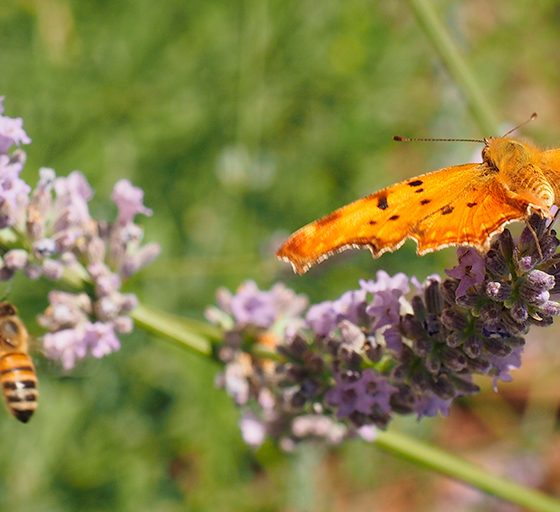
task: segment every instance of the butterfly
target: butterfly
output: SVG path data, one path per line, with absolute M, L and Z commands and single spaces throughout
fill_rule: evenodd
M 374 258 L 396 250 L 409 238 L 417 242 L 417 253 L 421 255 L 450 246 L 470 245 L 482 252 L 488 251 L 491 238 L 502 231 L 508 223 L 526 219 L 535 212 L 542 217 L 551 217 L 550 210 L 553 204 L 560 205 L 560 149 L 542 150 L 528 142 L 508 137 L 512 130 L 504 136 L 483 138 L 482 162 L 452 166 L 417 176 L 390 186 L 340 208 L 296 231 L 278 250 L 277 257 L 291 264 L 295 272 L 301 274 L 332 255 L 350 248 L 368 248 Z

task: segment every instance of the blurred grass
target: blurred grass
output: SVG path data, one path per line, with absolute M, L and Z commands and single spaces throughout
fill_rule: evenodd
M 410 175 L 473 158 L 473 145 L 449 144 L 396 145 L 391 135 L 481 136 L 458 92 L 404 2 L 247 0 L 243 1 L 93 2 L 62 0 L 11 0 L 0 4 L 0 90 L 9 116 L 22 116 L 32 139 L 25 177 L 34 183 L 39 166 L 52 166 L 62 175 L 79 167 L 96 188 L 95 213 L 110 216 L 114 210 L 109 199 L 112 183 L 124 176 L 146 189 L 146 202 L 156 214 L 145 222 L 147 238 L 163 244 L 163 256 L 129 285 L 145 303 L 199 318 L 218 286 L 234 287 L 251 277 L 264 287 L 279 278 L 315 300 L 333 297 L 381 269 L 425 276 L 451 265 L 453 250 L 416 258 L 413 244 L 373 262 L 367 253 L 344 254 L 298 278 L 273 258 L 274 245 L 292 230 L 346 202 Z M 369 447 L 352 443 L 331 454 L 282 456 L 271 447 L 253 455 L 239 439 L 236 411 L 228 399 L 212 386 L 216 366 L 138 331 L 126 339 L 122 351 L 104 361 L 90 361 L 68 376 L 40 360 L 41 406 L 30 425 L 19 425 L 5 414 L 0 420 L 0 510 L 20 511 L 183 510 L 371 510 L 372 503 L 399 503 L 387 489 L 401 477 L 399 464 Z M 558 143 L 560 106 L 557 93 L 560 70 L 555 64 L 560 23 L 560 10 L 554 1 L 464 2 L 441 0 L 433 2 L 503 122 L 520 122 L 536 109 L 541 117 L 524 131 L 543 144 Z M 32 286 L 19 279 L 11 294 L 30 323 L 45 304 L 46 285 Z M 433 422 L 402 421 L 399 426 L 430 438 Z M 434 510 L 427 495 L 418 499 L 416 510 Z M 403 465 L 409 482 L 422 477 L 409 465 Z M 308 484 L 298 489 L 293 477 L 303 473 Z M 386 484 L 376 495 L 372 483 Z

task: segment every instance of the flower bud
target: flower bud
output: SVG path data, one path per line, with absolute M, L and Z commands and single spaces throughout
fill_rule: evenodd
M 441 321 L 445 327 L 451 330 L 461 331 L 465 330 L 468 324 L 468 321 L 465 315 L 456 309 L 450 308 L 446 308 L 443 312 L 441 316 Z
M 534 301 L 538 304 L 538 297 L 542 295 L 542 293 L 553 288 L 555 284 L 555 280 L 554 276 L 540 270 L 533 270 L 522 278 L 519 289 L 522 299 L 530 303 Z
M 458 347 L 462 345 L 464 340 L 464 336 L 463 333 L 462 333 L 454 331 L 447 335 L 447 336 L 445 341 L 448 346 L 454 348 Z
M 455 304 L 456 300 L 456 295 L 458 286 L 458 282 L 450 279 L 443 280 L 440 290 L 445 302 L 449 304 Z
M 534 268 L 534 266 L 538 263 L 536 257 L 532 256 L 524 256 L 517 261 L 517 267 L 520 272 L 521 273 L 525 273 L 529 271 Z
M 20 249 L 12 249 L 7 252 L 4 255 L 3 259 L 5 267 L 11 270 L 20 270 L 24 268 L 28 261 L 28 254 L 26 250 Z
M 513 255 L 514 245 L 513 239 L 509 230 L 505 229 L 500 235 L 498 239 L 498 245 L 502 256 L 504 261 L 508 262 L 512 260 Z
M 57 280 L 61 279 L 63 275 L 64 269 L 63 265 L 59 261 L 51 259 L 45 259 L 42 263 L 42 274 L 49 279 L 53 280 Z
M 437 315 L 441 314 L 442 308 L 443 310 L 444 299 L 440 291 L 440 284 L 437 280 L 432 280 L 427 286 L 425 290 L 425 298 L 427 311 L 432 314 Z
M 494 276 L 498 277 L 507 276 L 509 273 L 509 269 L 505 260 L 502 254 L 499 250 L 493 248 L 488 251 L 485 258 L 486 260 L 486 267 L 489 273 Z
M 528 313 L 527 306 L 519 303 L 515 303 L 510 309 L 510 313 L 515 322 L 521 324 L 526 321 L 528 317 Z
M 370 361 L 375 362 L 379 362 L 383 355 L 383 347 L 377 344 L 374 339 L 368 338 L 364 344 L 363 349 L 365 354 Z
M 486 286 L 486 294 L 493 300 L 497 302 L 503 302 L 511 296 L 511 286 L 507 283 L 496 281 L 489 281 Z
M 511 353 L 512 349 L 506 342 L 501 340 L 497 338 L 489 338 L 485 340 L 484 346 L 487 351 L 491 354 L 500 357 L 505 357 Z
M 441 366 L 441 361 L 438 356 L 433 352 L 429 352 L 424 361 L 424 363 L 426 368 L 430 373 L 434 375 L 440 372 Z
M 412 340 L 417 340 L 426 338 L 427 333 L 419 320 L 413 316 L 408 314 L 402 318 L 401 322 L 401 326 L 404 336 Z
M 463 342 L 463 349 L 465 353 L 469 358 L 474 359 L 478 358 L 482 352 L 483 344 L 482 340 L 476 336 L 470 336 Z
M 411 304 L 413 311 L 414 315 L 419 322 L 424 322 L 426 317 L 426 308 L 424 302 L 420 296 L 416 295 L 411 299 Z
M 467 359 L 465 355 L 459 350 L 454 349 L 448 346 L 443 346 L 440 351 L 442 362 L 445 366 L 454 372 L 460 372 L 467 367 Z
M 548 301 L 540 307 L 541 311 L 545 314 L 551 316 L 559 316 L 560 314 L 560 303 L 553 301 Z

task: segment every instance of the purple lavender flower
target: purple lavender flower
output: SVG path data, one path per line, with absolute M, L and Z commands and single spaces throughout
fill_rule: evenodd
M 244 405 L 249 401 L 250 395 L 250 388 L 248 380 L 250 368 L 247 364 L 243 364 L 241 359 L 240 359 L 227 365 L 224 372 L 218 375 L 216 382 L 217 386 L 224 388 L 229 395 L 233 398 L 237 405 Z
M 344 418 L 358 413 L 366 418 L 373 414 L 389 415 L 390 409 L 390 399 L 392 394 L 396 391 L 395 387 L 391 386 L 383 376 L 377 374 L 371 369 L 367 369 L 359 375 L 351 374 L 339 374 L 335 376 L 335 386 L 327 392 L 326 397 L 327 403 L 336 409 L 337 418 Z
M 64 265 L 59 261 L 47 258 L 44 258 L 42 262 L 40 273 L 49 279 L 55 281 L 59 280 L 63 277 L 64 271 Z
M 54 290 L 49 293 L 48 299 L 50 304 L 44 313 L 38 320 L 41 326 L 51 331 L 63 330 L 87 323 L 89 317 L 92 312 L 92 303 L 90 297 L 84 293 L 75 294 Z
M 399 301 L 401 294 L 399 290 L 385 290 L 374 293 L 373 302 L 368 307 L 366 311 L 369 315 L 375 319 L 374 329 L 379 329 L 385 326 L 393 326 L 398 323 L 400 316 L 400 303 Z
M 258 421 L 259 433 L 275 438 L 284 449 L 292 449 L 298 441 L 311 437 L 342 440 L 347 437 L 385 427 L 395 414 L 415 414 L 418 418 L 447 413 L 454 399 L 480 391 L 472 377 L 483 374 L 493 379 L 494 388 L 499 381 L 511 380 L 510 371 L 520 366 L 526 334 L 531 325 L 547 326 L 560 314 L 560 304 L 554 300 L 560 292 L 560 263 L 556 251 L 560 244 L 554 233 L 541 217 L 533 216 L 520 240 L 515 242 L 507 229 L 494 242 L 485 257 L 471 249 L 459 248 L 457 267 L 448 271 L 449 279 L 442 280 L 433 276 L 421 284 L 415 279 L 411 298 L 408 278 L 401 273 L 393 277 L 380 271 L 375 281 L 362 281 L 360 289 L 346 292 L 341 298 L 313 305 L 304 313 L 302 300 L 286 323 L 281 305 L 270 298 L 275 294 L 260 290 L 252 283 L 242 286 L 236 295 L 223 290 L 219 293 L 219 308 L 210 309 L 209 319 L 224 328 L 224 342 L 218 352 L 225 365 L 224 376 L 234 374 L 222 383 L 244 411 L 250 411 Z M 268 336 L 273 337 L 278 359 L 264 360 L 252 352 L 252 346 Z M 261 399 L 263 394 L 269 398 L 265 406 Z M 296 295 L 283 288 L 284 296 Z
M 456 292 L 457 298 L 464 296 L 471 287 L 481 284 L 484 280 L 485 274 L 484 259 L 475 249 L 468 247 L 460 247 L 457 251 L 458 260 L 459 264 L 451 269 L 445 270 L 448 276 L 459 280 L 459 285 Z
M 134 186 L 127 180 L 118 180 L 113 189 L 112 198 L 118 208 L 119 213 L 118 214 L 117 222 L 121 224 L 128 224 L 133 221 L 134 217 L 139 214 L 150 216 L 152 215 L 152 210 L 143 205 L 143 200 L 144 192 L 139 188 Z
M 252 412 L 246 412 L 242 417 L 240 421 L 240 429 L 242 433 L 242 437 L 246 444 L 252 447 L 259 447 L 264 441 L 266 437 L 266 428 L 263 422 L 259 420 Z
M 161 251 L 159 244 L 155 243 L 149 243 L 133 251 L 131 251 L 123 257 L 122 263 L 120 266 L 119 272 L 122 277 L 127 278 L 138 272 L 157 258 Z
M 347 436 L 347 429 L 343 425 L 324 415 L 316 414 L 309 414 L 295 417 L 292 422 L 291 429 L 294 436 L 297 440 L 312 439 L 320 439 L 325 441 L 329 444 L 337 445 Z M 362 434 L 366 437 L 371 436 L 371 432 L 365 430 L 365 426 Z
M 4 102 L 4 97 L 0 97 L 0 154 L 6 154 L 13 145 L 29 144 L 31 140 L 23 129 L 23 122 L 21 118 L 10 118 L 3 115 L 4 111 L 3 100 Z
M 11 228 L 3 232 L 10 247 L 5 247 L 0 265 L 0 281 L 9 279 L 20 270 L 31 280 L 44 276 L 54 281 L 62 279 L 67 271 L 82 280 L 93 284 L 92 296 L 52 291 L 49 295 L 50 305 L 40 319 L 40 324 L 50 332 L 44 338 L 45 351 L 48 356 L 61 361 L 64 367 L 68 369 L 85 356 L 101 357 L 119 349 L 120 345 L 117 334 L 129 332 L 133 328 L 130 313 L 137 303 L 135 296 L 121 292 L 123 281 L 154 259 L 159 254 L 159 246 L 155 244 L 142 245 L 143 229 L 133 222 L 136 214 L 151 215 L 152 211 L 143 205 L 143 192 L 126 180 L 117 181 L 112 195 L 118 209 L 118 215 L 114 222 L 98 221 L 91 216 L 89 206 L 93 191 L 83 174 L 75 170 L 66 177 L 57 177 L 53 169 L 41 168 L 39 181 L 34 191 L 19 177 L 25 162 L 25 152 L 14 147 L 31 142 L 23 129 L 22 119 L 3 116 L 3 98 L 0 98 L 0 228 Z
M 25 212 L 28 202 L 28 196 L 30 188 L 19 176 L 25 162 L 25 154 L 19 150 L 10 155 L 0 154 L 0 228 L 16 226 L 21 228 L 24 220 Z
M 326 336 L 342 322 L 346 320 L 357 325 L 361 325 L 368 321 L 366 311 L 366 292 L 362 289 L 345 292 L 337 301 L 327 301 L 311 306 L 306 316 L 306 320 L 309 325 L 317 334 Z
M 73 368 L 77 361 L 89 355 L 100 358 L 120 349 L 120 343 L 115 333 L 115 326 L 110 322 L 93 322 L 89 320 L 91 312 L 91 300 L 84 294 L 75 295 L 63 292 L 50 292 L 49 297 L 51 304 L 47 310 L 39 319 L 39 324 L 52 331 L 43 337 L 43 345 L 48 358 L 60 360 L 66 370 Z
M 13 249 L 5 253 L 3 260 L 5 267 L 11 270 L 19 270 L 24 269 L 26 265 L 28 260 L 28 254 L 26 250 L 20 249 Z
M 297 315 L 305 308 L 307 301 L 304 297 L 298 296 L 282 284 L 278 284 L 270 291 L 261 291 L 253 281 L 248 281 L 241 286 L 235 295 L 224 289 L 219 290 L 219 305 L 226 312 L 231 314 L 236 324 L 242 327 L 250 325 L 265 329 L 271 327 L 274 322 L 281 318 L 289 318 Z
M 84 358 L 87 354 L 87 345 L 82 329 L 64 329 L 52 333 L 48 333 L 43 336 L 43 348 L 47 357 L 60 361 L 65 371 L 73 368 L 78 360 Z
M 88 201 L 92 198 L 93 193 L 84 176 L 77 171 L 73 171 L 68 177 L 60 177 L 55 179 L 53 188 L 55 195 L 51 213 L 48 217 L 42 218 L 43 222 L 49 222 L 49 217 L 53 219 L 45 229 L 51 238 L 55 241 L 58 253 L 71 252 L 76 249 L 80 252 L 84 252 L 84 242 L 95 234 L 95 224 L 89 213 Z
M 110 323 L 96 322 L 92 323 L 90 322 L 86 324 L 84 336 L 84 341 L 94 357 L 100 358 L 115 351 L 120 349 L 120 343 L 115 333 L 113 325 Z
M 389 349 L 399 352 L 402 347 L 402 339 L 399 328 L 401 305 L 401 298 L 410 291 L 409 280 L 405 274 L 400 273 L 392 277 L 383 271 L 378 271 L 376 281 L 360 281 L 360 285 L 363 290 L 373 295 L 373 302 L 368 305 L 365 312 L 374 320 L 372 327 L 373 331 L 389 326 L 382 332 Z
M 433 417 L 439 414 L 446 416 L 449 414 L 449 410 L 453 399 L 442 399 L 434 394 L 431 395 L 427 394 L 417 400 L 414 406 L 414 409 L 417 414 L 418 419 L 425 417 Z
M 521 365 L 521 357 L 524 346 L 518 346 L 512 350 L 509 354 L 504 357 L 496 356 L 489 357 L 493 367 L 493 387 L 496 392 L 499 381 L 509 382 L 512 380 L 511 371 L 520 367 Z
M 143 230 L 134 223 L 134 218 L 139 214 L 150 216 L 153 212 L 143 205 L 143 190 L 133 186 L 128 180 L 121 180 L 114 186 L 112 198 L 118 209 L 117 220 L 102 230 L 101 237 L 107 246 L 107 257 L 112 263 L 112 267 L 121 277 L 126 278 L 135 273 L 155 259 L 159 255 L 160 249 L 158 244 L 148 244 L 142 247 Z
M 231 312 L 238 324 L 243 325 L 253 324 L 254 326 L 265 328 L 270 327 L 275 320 L 276 316 L 275 302 L 272 294 L 260 291 L 254 282 L 250 282 L 242 286 L 236 295 L 231 297 L 230 306 Z
M 306 315 L 306 321 L 310 328 L 320 336 L 327 336 L 338 324 L 338 314 L 334 306 L 334 303 L 330 301 L 327 301 L 311 306 Z

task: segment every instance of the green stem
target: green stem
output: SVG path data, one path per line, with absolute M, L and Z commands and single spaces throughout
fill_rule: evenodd
M 222 338 L 221 330 L 205 323 L 173 315 L 145 305 L 139 304 L 131 314 L 137 325 L 152 333 L 166 338 L 191 351 L 204 356 L 211 356 L 213 353 L 212 344 L 212 340 L 218 340 Z
M 139 303 L 130 315 L 135 321 L 136 325 L 152 333 L 172 341 L 180 346 L 200 355 L 207 356 L 213 356 L 213 343 L 222 339 L 222 330 L 207 323 L 174 315 Z M 63 280 L 71 286 L 77 289 L 82 289 L 90 284 L 89 277 L 86 271 L 78 265 L 64 270 Z
M 494 475 L 474 465 L 455 456 L 396 432 L 380 432 L 374 442 L 381 448 L 426 468 L 436 471 L 444 475 L 471 485 L 483 491 L 536 512 L 560 512 L 560 502 L 537 491 L 520 485 Z
M 418 22 L 431 42 L 449 73 L 463 94 L 476 121 L 486 136 L 498 134 L 498 124 L 494 113 L 483 92 L 456 45 L 446 29 L 436 15 L 432 3 L 426 0 L 407 0 Z

